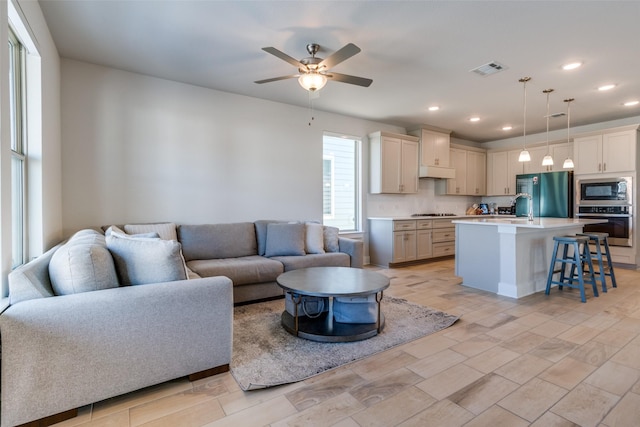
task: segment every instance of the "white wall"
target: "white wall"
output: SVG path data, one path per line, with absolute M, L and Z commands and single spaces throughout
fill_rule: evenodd
M 116 223 L 171 220 L 180 223 L 206 223 L 248 221 L 259 219 L 299 219 L 322 220 L 322 135 L 324 131 L 363 137 L 378 130 L 402 133 L 404 129 L 363 120 L 316 111 L 310 127 L 310 110 L 150 77 L 72 60 L 62 59 L 63 224 L 66 235 L 80 228 Z

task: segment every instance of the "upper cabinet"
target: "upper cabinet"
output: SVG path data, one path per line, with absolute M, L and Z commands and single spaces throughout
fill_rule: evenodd
M 597 134 L 587 136 L 574 138 L 574 161 L 576 174 L 590 174 L 622 172 L 634 172 L 636 167 L 636 151 L 637 129 L 614 132 Z
M 516 175 L 523 173 L 523 163 L 517 161 L 521 150 L 513 150 L 509 151 L 499 151 L 487 153 L 487 195 L 493 196 L 512 195 L 516 195 Z
M 450 162 L 450 131 L 438 130 L 426 128 L 420 128 L 409 132 L 410 134 L 420 138 L 420 164 L 419 177 L 445 178 L 453 178 L 455 173 Z
M 370 145 L 370 192 L 376 194 L 385 193 L 410 194 L 418 192 L 418 161 L 419 151 L 418 138 L 412 136 L 380 132 L 369 135 Z
M 480 196 L 486 194 L 486 152 L 481 149 L 475 149 L 470 147 L 456 146 L 452 146 L 450 150 L 450 164 L 455 170 L 455 178 L 446 180 L 444 193 L 450 195 L 471 195 Z

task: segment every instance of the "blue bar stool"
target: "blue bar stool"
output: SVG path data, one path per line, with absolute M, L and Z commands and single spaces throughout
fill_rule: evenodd
M 589 269 L 587 282 L 592 285 L 594 296 L 598 297 L 598 291 L 593 269 L 591 254 L 588 243 L 590 238 L 583 236 L 553 236 L 554 246 L 548 277 L 545 293 L 547 296 L 550 293 L 551 285 L 556 284 L 561 291 L 564 286 L 580 289 L 581 302 L 586 303 L 585 291 L 584 286 L 585 282 L 583 266 L 586 263 Z M 561 257 L 558 257 L 558 250 L 560 245 L 563 245 L 562 253 Z M 553 274 L 560 272 L 559 280 L 553 280 Z M 569 275 L 566 274 L 566 264 L 571 265 Z M 557 263 L 561 264 L 560 270 L 554 270 Z M 573 248 L 572 252 L 569 256 L 569 247 Z
M 617 286 L 613 265 L 611 258 L 608 242 L 608 233 L 594 232 L 590 232 L 586 233 L 581 233 L 577 235 L 588 237 L 595 247 L 595 251 L 591 251 L 592 260 L 597 260 L 599 270 L 593 272 L 600 277 L 603 292 L 607 292 L 606 281 L 605 277 L 608 276 L 611 278 L 611 284 L 615 289 Z M 604 264 L 602 249 L 604 247 L 604 254 L 606 257 L 606 267 Z

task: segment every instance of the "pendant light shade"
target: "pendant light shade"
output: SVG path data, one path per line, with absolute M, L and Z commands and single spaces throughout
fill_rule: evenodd
M 532 79 L 529 77 L 524 77 L 519 80 L 519 82 L 523 83 L 523 89 L 524 93 L 523 100 L 523 149 L 520 154 L 518 160 L 520 162 L 526 162 L 531 161 L 531 157 L 529 153 L 526 148 L 526 83 Z
M 554 89 L 546 89 L 542 91 L 545 93 L 547 98 L 546 101 L 547 110 L 546 117 L 546 154 L 542 161 L 542 166 L 553 166 L 554 162 L 552 157 L 549 152 L 549 120 L 550 116 L 549 107 L 549 97 L 550 93 L 554 91 Z
M 570 139 L 570 103 L 575 100 L 573 99 L 575 98 L 570 98 L 563 101 L 567 103 L 567 146 L 569 149 Z M 574 168 L 574 163 L 570 156 L 568 155 L 563 164 L 563 168 L 566 169 L 570 169 Z

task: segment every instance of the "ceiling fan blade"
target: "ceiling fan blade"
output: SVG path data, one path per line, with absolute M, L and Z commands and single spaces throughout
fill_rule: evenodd
M 349 43 L 322 61 L 317 65 L 320 70 L 323 66 L 325 69 L 329 69 L 349 58 L 355 55 L 361 51 L 361 49 L 355 45 L 351 43 Z
M 369 87 L 373 81 L 372 79 L 365 78 L 338 73 L 332 72 L 330 73 L 326 73 L 325 75 L 328 79 L 340 82 L 352 84 L 365 87 Z
M 292 57 L 277 49 L 273 47 L 265 47 L 261 49 L 285 61 L 298 68 L 306 69 L 307 67 L 299 61 Z
M 254 83 L 260 84 L 272 82 L 282 80 L 293 78 L 296 78 L 300 76 L 301 75 L 297 74 L 295 75 L 291 75 L 283 76 L 267 79 L 256 81 Z

